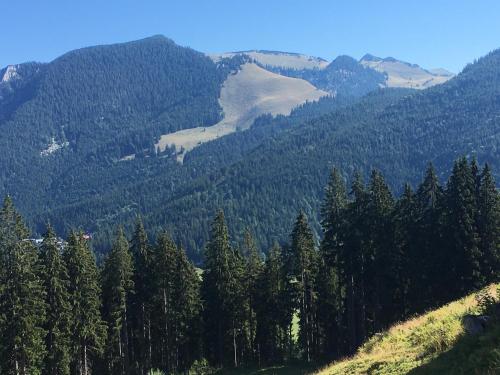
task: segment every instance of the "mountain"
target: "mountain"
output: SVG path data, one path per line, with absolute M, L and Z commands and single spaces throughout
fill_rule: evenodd
M 339 361 L 326 367 L 315 374 L 320 375 L 363 374 L 470 374 L 495 374 L 498 369 L 498 336 L 500 332 L 500 325 L 498 321 L 488 324 L 484 333 L 480 335 L 467 335 L 463 323 L 467 316 L 482 314 L 481 308 L 478 304 L 479 293 L 474 293 L 466 297 L 435 310 L 401 323 L 395 325 L 389 329 L 374 336 L 365 343 L 352 358 Z M 495 296 L 500 285 L 493 284 L 486 288 L 490 295 Z
M 274 240 L 287 238 L 287 228 L 291 226 L 296 212 L 303 209 L 315 222 L 315 228 L 319 235 L 318 214 L 329 171 L 334 165 L 347 173 L 345 179 L 350 179 L 357 169 L 367 176 L 372 168 L 381 169 L 395 193 L 400 192 L 404 182 L 416 183 L 423 174 L 428 162 L 433 162 L 441 176 L 450 174 L 451 161 L 462 155 L 476 156 L 480 163 L 489 162 L 494 170 L 500 167 L 498 159 L 500 119 L 499 89 L 500 77 L 500 49 L 467 67 L 461 74 L 445 83 L 419 92 L 397 89 L 385 89 L 367 96 L 358 103 L 300 124 L 265 140 L 234 163 L 196 180 L 187 191 L 179 191 L 178 195 L 147 213 L 145 220 L 151 223 L 165 222 L 179 237 L 191 230 L 191 239 L 199 246 L 205 242 L 208 229 L 205 223 L 218 207 L 224 208 L 227 219 L 237 238 L 243 233 L 245 226 L 250 226 L 264 249 L 269 248 Z M 217 148 L 217 142 L 209 146 Z
M 187 151 L 212 138 L 248 128 L 262 114 L 288 115 L 295 107 L 328 95 L 304 80 L 285 77 L 266 70 L 239 55 L 220 59 L 216 63 L 202 53 L 178 45 L 161 35 L 133 42 L 85 48 L 69 52 L 47 64 L 29 63 L 9 66 L 1 70 L 0 96 L 0 146 L 4 152 L 0 157 L 0 193 L 12 195 L 24 212 L 37 223 L 41 223 L 40 215 L 60 206 L 71 207 L 87 200 L 99 199 L 106 193 L 167 173 L 169 180 L 166 186 L 177 185 L 203 172 L 186 170 L 175 160 L 182 160 Z M 108 222 L 110 216 L 94 212 L 91 219 L 77 224 L 93 230 L 103 220 Z M 126 204 L 118 212 L 135 212 L 139 206 Z M 177 142 L 182 135 L 188 143 Z M 90 226 L 96 216 L 102 218 Z M 168 144 L 173 137 L 176 145 Z M 110 217 L 119 217 L 115 211 Z
M 0 108 L 0 194 L 11 194 L 35 231 L 41 232 L 46 221 L 50 221 L 62 235 L 75 226 L 93 233 L 95 248 L 105 250 L 117 223 L 131 224 L 137 215 L 142 215 L 149 233 L 153 235 L 166 227 L 196 260 L 207 237 L 209 220 L 218 207 L 223 207 L 238 240 L 245 226 L 251 226 L 264 248 L 286 237 L 290 221 L 299 209 L 304 209 L 312 219 L 317 231 L 317 205 L 331 167 L 336 164 L 351 175 L 356 168 L 366 173 L 372 166 L 382 169 L 396 192 L 404 181 L 417 181 L 429 160 L 434 161 L 440 172 L 446 173 L 452 159 L 463 154 L 476 155 L 481 162 L 489 161 L 498 169 L 498 51 L 480 60 L 446 83 L 421 91 L 397 88 L 383 88 L 386 75 L 343 55 L 326 66 L 323 60 L 279 52 L 257 51 L 253 58 L 241 52 L 214 59 L 160 36 L 133 42 L 86 48 L 70 52 L 46 64 L 22 64 L 2 70 Z M 290 67 L 308 62 L 315 68 L 298 70 Z M 274 66 L 264 64 L 264 56 L 272 56 Z
M 385 58 L 381 58 L 368 54 L 361 58 L 360 62 L 363 66 L 371 68 L 382 73 L 386 74 L 387 78 L 385 84 L 386 87 L 401 87 L 419 89 L 424 89 L 435 85 L 442 84 L 454 76 L 453 74 L 443 69 L 426 70 L 417 65 L 397 60 L 391 57 Z
M 228 77 L 224 83 L 220 92 L 219 100 L 224 116 L 217 124 L 207 127 L 196 127 L 162 135 L 155 146 L 162 153 L 166 147 L 174 147 L 178 160 L 182 162 L 185 154 L 201 144 L 222 137 L 239 130 L 246 130 L 252 125 L 256 118 L 264 114 L 279 115 L 289 115 L 292 109 L 305 102 L 317 100 L 328 93 L 318 89 L 305 80 L 283 76 L 264 69 L 254 63 L 246 62 L 236 72 Z
M 233 57 L 237 55 L 246 55 L 259 64 L 267 68 L 301 69 L 308 69 L 323 68 L 328 65 L 328 61 L 319 57 L 316 57 L 302 54 L 278 51 L 256 50 L 250 50 L 246 51 L 242 51 L 225 53 L 219 55 L 215 54 L 209 55 L 216 61 L 223 58 Z
M 317 87 L 334 94 L 338 93 L 356 95 L 363 95 L 380 87 L 392 87 L 422 89 L 443 83 L 455 75 L 441 68 L 430 70 L 423 69 L 418 65 L 401 61 L 391 57 L 381 59 L 368 53 L 358 61 L 348 56 L 340 56 L 329 63 L 321 58 L 298 54 L 270 51 L 243 51 L 213 56 L 217 59 L 223 56 L 247 56 L 263 67 L 274 72 L 287 76 L 305 79 Z

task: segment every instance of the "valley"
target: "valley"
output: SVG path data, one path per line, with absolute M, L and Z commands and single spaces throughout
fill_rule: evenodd
M 207 221 L 217 208 L 224 208 L 237 238 L 241 238 L 245 223 L 252 223 L 262 248 L 270 248 L 275 238 L 285 240 L 289 222 L 280 219 L 303 207 L 312 219 L 315 236 L 320 237 L 318 201 L 329 169 L 336 165 L 351 173 L 358 168 L 366 177 L 372 167 L 384 171 L 392 189 L 399 192 L 404 182 L 415 183 L 422 174 L 428 161 L 433 161 L 440 176 L 450 171 L 450 161 L 461 155 L 472 155 L 498 169 L 498 107 L 489 99 L 496 96 L 498 77 L 495 66 L 499 52 L 493 52 L 448 81 L 423 90 L 383 87 L 388 73 L 415 81 L 429 74 L 421 68 L 392 59 L 365 58 L 360 61 L 342 55 L 330 63 L 320 58 L 282 52 L 254 51 L 223 54 L 216 58 L 177 45 L 166 37 L 156 36 L 133 42 L 87 48 L 71 52 L 47 64 L 17 64 L 18 77 L 0 84 L 0 129 L 0 144 L 6 152 L 0 158 L 2 169 L 0 191 L 15 198 L 34 232 L 43 233 L 45 221 L 53 222 L 59 232 L 66 233 L 73 227 L 81 227 L 94 235 L 94 245 L 98 253 L 104 253 L 116 222 L 122 222 L 130 229 L 137 215 L 143 216 L 148 233 L 154 237 L 164 225 L 197 263 L 201 261 L 204 243 L 208 237 Z M 369 59 L 385 64 L 378 71 L 363 65 Z
M 82 4 L 10 3 L 2 17 L 0 68 L 0 269 L 0 375 L 355 375 L 500 374 L 500 47 L 497 3 L 385 3 L 255 1 L 107 3 L 90 0 Z

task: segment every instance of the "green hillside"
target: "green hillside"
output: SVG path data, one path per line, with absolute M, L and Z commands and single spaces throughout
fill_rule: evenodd
M 0 194 L 12 196 L 36 233 L 42 233 L 45 221 L 51 221 L 59 232 L 66 233 L 73 227 L 80 227 L 94 234 L 96 249 L 104 251 L 117 223 L 123 223 L 130 228 L 137 215 L 143 215 L 148 234 L 154 235 L 166 227 L 197 261 L 209 230 L 207 223 L 217 208 L 224 208 L 236 240 L 240 240 L 245 226 L 252 226 L 263 248 L 268 249 L 274 240 L 284 240 L 294 214 L 302 208 L 312 219 L 315 232 L 319 233 L 318 212 L 329 170 L 334 166 L 343 170 L 348 180 L 356 169 L 366 176 L 372 168 L 381 169 L 394 192 L 399 192 L 405 182 L 416 183 L 424 173 L 427 162 L 432 161 L 441 177 L 449 174 L 452 161 L 462 155 L 475 156 L 481 164 L 488 161 L 494 171 L 500 170 L 498 155 L 500 118 L 500 51 L 496 51 L 470 65 L 460 75 L 444 84 L 416 93 L 410 90 L 377 89 L 379 77 L 346 56 L 338 59 L 323 70 L 339 73 L 349 68 L 352 72 L 347 80 L 337 77 L 347 93 L 304 105 L 288 116 L 261 116 L 253 127 L 202 145 L 186 155 L 181 166 L 168 151 L 157 154 L 153 145 L 160 135 L 174 130 L 216 123 L 221 117 L 218 97 L 223 80 L 245 60 L 241 56 L 215 63 L 203 54 L 177 45 L 167 38 L 158 36 L 134 42 L 86 48 L 70 52 L 47 64 L 19 67 L 22 79 L 1 87 L 0 117 Z M 376 89 L 361 99 L 354 97 Z M 135 154 L 135 159 L 122 159 Z
M 194 227 L 192 218 L 210 215 L 218 207 L 223 207 L 232 226 L 239 233 L 243 233 L 244 225 L 252 225 L 259 239 L 269 239 L 261 244 L 266 248 L 270 247 L 274 238 L 286 238 L 286 228 L 292 223 L 282 221 L 302 208 L 312 218 L 317 218 L 328 171 L 334 166 L 344 170 L 346 180 L 358 169 L 366 177 L 372 168 L 381 170 L 394 191 L 400 192 L 405 181 L 414 184 L 421 178 L 428 162 L 433 162 L 441 178 L 449 173 L 452 167 L 450 162 L 461 155 L 476 156 L 480 163 L 489 162 L 495 171 L 499 169 L 500 127 L 500 49 L 465 69 L 463 73 L 444 84 L 396 100 L 384 90 L 370 95 L 360 103 L 304 123 L 265 141 L 240 161 L 229 167 L 208 176 L 191 192 L 180 194 L 175 200 L 167 202 L 150 215 L 153 222 L 169 222 Z
M 364 344 L 352 358 L 339 361 L 319 371 L 316 375 L 378 374 L 383 375 L 412 374 L 416 375 L 437 374 L 498 374 L 500 370 L 500 324 L 498 315 L 487 327 L 483 334 L 470 336 L 465 333 L 463 323 L 463 317 L 467 314 L 475 315 L 484 312 L 484 308 L 478 305 L 479 293 L 475 293 L 435 310 L 394 326 L 384 332 L 373 337 Z M 499 302 L 500 284 L 493 284 L 485 289 L 490 296 L 496 296 L 496 302 Z
M 69 204 L 98 194 L 132 175 L 137 168 L 117 162 L 123 157 L 134 154 L 141 160 L 154 153 L 154 142 L 161 134 L 198 125 L 210 125 L 216 123 L 222 116 L 218 100 L 221 85 L 232 66 L 229 62 L 221 69 L 203 54 L 178 45 L 161 35 L 134 42 L 84 48 L 70 52 L 45 65 L 35 65 L 37 74 L 26 72 L 31 65 L 19 65 L 19 77 L 3 85 L 0 101 L 0 146 L 3 152 L 0 158 L 0 195 L 10 194 L 21 198 L 23 212 L 39 212 L 57 204 Z

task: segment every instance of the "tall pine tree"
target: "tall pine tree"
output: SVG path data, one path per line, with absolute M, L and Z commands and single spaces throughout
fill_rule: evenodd
M 346 210 L 348 202 L 347 192 L 344 180 L 337 169 L 333 169 L 329 182 L 325 190 L 325 200 L 322 207 L 322 225 L 324 234 L 320 249 L 321 258 L 320 273 L 318 284 L 318 323 L 320 327 L 322 338 L 322 351 L 324 355 L 329 356 L 333 355 L 338 356 L 342 353 L 345 346 L 343 339 L 346 335 L 346 328 L 344 323 L 345 303 L 345 293 L 347 281 L 345 248 L 343 239 L 346 223 Z
M 151 318 L 150 314 L 153 285 L 153 278 L 154 274 L 153 270 L 152 252 L 142 220 L 138 218 L 136 224 L 130 246 L 133 258 L 134 268 L 133 280 L 135 289 L 135 293 L 130 296 L 131 302 L 131 316 L 132 334 L 130 340 L 130 344 L 132 348 L 131 355 L 131 366 L 140 374 L 147 374 L 151 368 L 151 357 L 152 353 L 151 336 Z
M 186 253 L 182 248 L 178 247 L 176 254 L 176 262 L 173 301 L 175 305 L 174 327 L 175 339 L 175 363 L 174 367 L 179 371 L 185 371 L 189 369 L 194 361 L 202 357 L 201 334 L 201 316 L 200 279 L 196 270 L 192 263 L 188 259 Z
M 317 301 L 317 294 L 316 285 L 319 261 L 318 253 L 315 248 L 313 235 L 308 223 L 307 217 L 302 211 L 297 218 L 292 233 L 291 240 L 291 250 L 290 274 L 294 276 L 297 283 L 299 319 L 299 341 L 303 354 L 304 359 L 309 362 L 318 355 Z
M 103 309 L 104 315 L 104 319 L 107 324 L 107 336 L 105 352 L 105 359 L 108 373 L 114 375 L 121 375 L 130 373 L 129 331 L 130 311 L 130 298 L 133 293 L 134 288 L 133 279 L 133 267 L 132 258 L 129 248 L 128 242 L 121 227 L 118 230 L 112 249 L 104 264 L 102 272 L 103 299 L 104 303 Z
M 259 356 L 259 349 L 256 342 L 256 332 L 257 328 L 256 313 L 258 306 L 258 294 L 259 290 L 258 281 L 263 270 L 263 261 L 252 236 L 249 229 L 246 229 L 242 248 L 242 252 L 245 257 L 244 286 L 246 292 L 247 304 L 247 317 L 246 319 L 248 323 L 247 336 L 249 351 L 249 359 L 253 361 L 258 360 Z
M 70 373 L 70 331 L 72 323 L 68 290 L 69 281 L 67 269 L 62 257 L 61 250 L 62 245 L 58 240 L 52 227 L 48 225 L 43 240 L 40 253 L 41 262 L 43 266 L 43 283 L 46 294 L 45 298 L 47 309 L 47 313 L 45 327 L 47 333 L 45 341 L 47 350 L 45 361 L 44 373 L 48 375 L 66 375 Z
M 450 298 L 461 296 L 470 290 L 481 286 L 480 262 L 482 255 L 479 248 L 479 239 L 476 225 L 477 207 L 477 202 L 475 197 L 476 187 L 476 182 L 465 157 L 455 162 L 452 173 L 447 184 L 446 195 L 445 217 L 446 223 L 446 234 L 448 241 L 447 254 L 449 258 L 452 272 L 450 281 L 455 288 L 454 295 L 449 296 Z
M 208 358 L 214 365 L 219 365 L 231 363 L 238 367 L 239 357 L 238 336 L 242 334 L 241 298 L 243 291 L 241 268 L 242 263 L 236 251 L 233 250 L 230 244 L 229 235 L 223 212 L 219 211 L 213 221 L 209 241 L 206 247 L 202 291 L 202 296 L 204 307 L 205 347 Z
M 279 363 L 283 361 L 289 352 L 288 346 L 291 340 L 291 334 L 290 329 L 292 322 L 292 318 L 294 311 L 294 306 L 290 300 L 287 287 L 288 281 L 286 275 L 282 251 L 281 247 L 276 243 L 270 251 L 266 260 L 264 269 L 258 281 L 259 290 L 258 297 L 258 303 L 256 312 L 257 320 L 257 331 L 256 338 L 259 349 L 259 364 L 266 363 Z
M 174 290 L 176 259 L 176 245 L 167 233 L 163 231 L 158 238 L 153 254 L 153 284 L 152 307 L 151 314 L 153 358 L 152 359 L 153 367 L 169 373 L 175 370 L 174 327 L 175 312 L 174 307 Z
M 483 256 L 481 264 L 481 274 L 485 282 L 498 281 L 500 278 L 500 195 L 496 187 L 495 182 L 488 164 L 486 164 L 482 173 L 479 191 L 478 208 L 478 228 L 480 252 Z
M 20 216 L 14 208 L 11 198 L 7 196 L 0 212 L 0 280 L 1 289 L 0 300 L 0 372 L 5 374 L 24 375 L 37 375 L 42 373 L 43 360 L 46 352 L 44 339 L 46 333 L 43 327 L 45 315 L 45 294 L 43 287 L 41 263 L 39 263 L 37 251 L 29 239 L 29 232 Z
M 95 367 L 97 361 L 103 353 L 106 331 L 106 326 L 101 317 L 101 296 L 100 277 L 94 256 L 85 237 L 83 232 L 71 232 L 63 256 L 68 271 L 69 281 L 68 288 L 72 321 L 70 345 L 71 359 L 71 375 L 89 375 Z

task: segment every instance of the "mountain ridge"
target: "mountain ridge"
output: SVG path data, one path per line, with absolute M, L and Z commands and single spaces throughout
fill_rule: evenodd
M 261 114 L 249 128 L 205 143 L 185 154 L 182 165 L 175 160 L 178 155 L 171 147 L 162 150 L 155 147 L 161 135 L 194 128 L 197 124 L 206 127 L 216 124 L 223 118 L 219 97 L 224 82 L 250 60 L 239 55 L 215 63 L 203 53 L 154 39 L 146 42 L 81 50 L 53 63 L 45 64 L 35 79 L 23 82 L 30 85 L 9 93 L 0 103 L 0 145 L 4 151 L 0 159 L 0 193 L 13 195 L 32 227 L 41 232 L 44 222 L 51 221 L 61 234 L 76 226 L 95 233 L 95 248 L 104 250 L 117 222 L 129 224 L 138 215 L 145 216 L 148 232 L 153 235 L 165 226 L 196 258 L 208 234 L 207 221 L 217 207 L 225 208 L 238 239 L 242 233 L 242 221 L 254 226 L 264 248 L 286 235 L 284 217 L 294 217 L 297 210 L 302 209 L 309 214 L 317 231 L 317 204 L 329 169 L 335 165 L 351 174 L 358 168 L 366 174 L 372 167 L 383 170 L 392 188 L 397 192 L 404 181 L 412 181 L 423 172 L 428 161 L 435 162 L 439 174 L 448 172 L 450 161 L 461 155 L 476 155 L 481 162 L 489 161 L 498 171 L 498 102 L 498 50 L 468 67 L 463 73 L 443 84 L 422 90 L 380 88 L 385 76 L 349 57 L 340 57 L 325 71 L 330 76 L 316 75 L 318 70 L 308 69 L 309 80 L 322 81 L 337 94 L 298 106 L 289 116 Z

